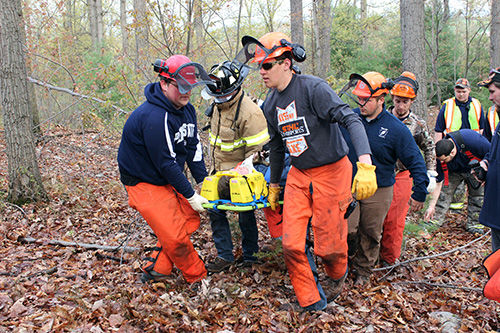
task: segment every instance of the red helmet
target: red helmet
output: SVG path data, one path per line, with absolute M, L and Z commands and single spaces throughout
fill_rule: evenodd
M 154 70 L 160 74 L 158 75 L 175 81 L 178 79 L 173 77 L 174 73 L 178 70 L 180 66 L 192 62 L 187 56 L 181 55 L 174 55 L 165 60 L 160 59 L 155 62 L 154 66 Z
M 416 76 L 411 72 L 405 70 L 399 77 L 394 80 L 395 86 L 390 90 L 391 95 L 396 96 L 414 99 L 415 98 L 418 90 L 418 83 L 416 80 Z
M 352 93 L 357 96 L 363 98 L 368 98 L 382 95 L 384 93 L 388 93 L 389 91 L 387 88 L 387 81 L 385 77 L 381 74 L 377 72 L 368 72 L 361 76 L 367 81 L 368 85 L 361 80 L 358 81 L 355 88 Z

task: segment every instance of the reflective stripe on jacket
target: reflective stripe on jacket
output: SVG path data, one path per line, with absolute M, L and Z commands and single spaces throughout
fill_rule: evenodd
M 449 133 L 460 129 L 462 125 L 462 118 L 460 108 L 456 105 L 455 98 L 450 98 L 443 103 L 445 106 L 445 110 L 444 115 L 446 127 L 445 133 Z M 480 102 L 474 98 L 470 98 L 472 99 L 469 110 L 468 117 L 471 129 L 476 131 L 480 131 L 481 106 Z
M 262 110 L 241 90 L 230 101 L 219 104 L 215 104 L 213 113 L 210 123 L 210 129 L 209 133 L 210 141 L 210 155 L 214 160 L 209 171 L 210 172 L 214 170 L 218 171 L 231 169 L 250 155 L 261 150 L 262 146 L 269 140 L 269 135 L 267 129 L 267 124 Z

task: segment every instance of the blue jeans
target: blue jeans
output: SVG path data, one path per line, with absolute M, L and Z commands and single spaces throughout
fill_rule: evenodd
M 227 261 L 234 262 L 233 247 L 230 228 L 225 211 L 217 210 L 209 210 L 209 214 L 211 225 L 213 241 L 217 250 L 218 256 Z M 255 261 L 258 259 L 253 255 L 258 252 L 258 231 L 254 211 L 239 212 L 239 224 L 242 235 L 242 241 L 243 261 Z
M 321 299 L 317 302 L 308 306 L 304 307 L 304 310 L 310 311 L 321 310 L 326 309 L 327 301 L 326 296 L 319 282 L 318 276 L 317 267 L 315 263 L 313 254 L 314 250 L 313 245 L 309 239 L 309 234 L 311 225 L 309 222 L 308 227 L 306 242 L 305 250 L 308 260 L 310 266 L 315 279 L 316 285 Z

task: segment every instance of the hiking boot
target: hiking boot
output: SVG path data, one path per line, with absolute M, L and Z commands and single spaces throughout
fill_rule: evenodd
M 324 289 L 328 304 L 329 303 L 336 299 L 340 294 L 343 288 L 348 272 L 348 268 L 347 268 L 345 273 L 340 279 L 336 280 L 333 279 L 329 277 L 327 277 L 327 278 Z
M 213 273 L 217 273 L 222 271 L 225 270 L 230 267 L 233 263 L 232 261 L 228 261 L 218 256 L 215 260 L 207 264 L 206 267 L 207 271 Z
M 169 275 L 159 273 L 153 270 L 148 271 L 144 270 L 143 271 L 141 278 L 141 282 L 145 283 L 150 281 L 153 282 L 158 282 L 163 281 L 169 278 Z
M 467 223 L 466 226 L 466 230 L 471 233 L 478 234 L 483 234 L 486 232 L 486 228 L 485 226 L 481 224 L 477 224 Z

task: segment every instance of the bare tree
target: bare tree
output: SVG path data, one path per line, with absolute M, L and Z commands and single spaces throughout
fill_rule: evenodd
M 330 61 L 331 57 L 330 52 L 330 40 L 332 19 L 331 14 L 331 5 L 329 0 L 313 0 L 313 15 L 315 31 L 315 37 L 317 60 L 318 65 L 315 70 L 317 70 L 315 74 L 323 78 L 327 77 L 330 70 Z
M 470 69 L 479 57 L 480 53 L 477 49 L 474 51 L 473 43 L 475 42 L 479 45 L 482 45 L 482 40 L 484 37 L 491 22 L 489 22 L 485 25 L 482 20 L 476 19 L 475 14 L 481 12 L 483 8 L 475 8 L 476 2 L 472 0 L 465 0 L 465 10 L 464 14 L 465 24 L 465 40 L 466 44 L 465 55 L 465 60 L 464 77 L 467 77 Z
M 42 135 L 42 131 L 40 125 L 40 120 L 38 106 L 36 98 L 36 94 L 34 84 L 30 82 L 28 82 L 29 109 L 32 115 L 32 127 L 33 133 L 36 137 L 40 137 Z M 24 24 L 20 26 L 21 38 L 25 52 L 28 52 L 27 45 L 26 30 Z M 28 75 L 31 75 L 32 69 L 31 71 L 32 65 L 32 59 L 26 57 L 26 66 Z M 30 5 L 29 0 L 25 0 L 25 4 L 28 6 Z
M 291 38 L 293 42 L 304 46 L 304 34 L 303 11 L 303 4 L 302 0 L 290 0 L 290 16 L 291 20 L 290 24 L 291 28 Z M 306 62 L 302 66 L 302 70 L 306 72 Z
M 136 58 L 136 65 L 140 71 L 144 71 L 145 67 L 146 67 L 148 62 L 146 58 L 148 55 L 149 35 L 149 20 L 147 14 L 146 8 L 146 4 L 144 0 L 133 0 L 134 12 L 134 18 L 135 40 L 135 44 L 136 48 L 135 52 Z
M 440 55 L 440 36 L 448 21 L 449 17 L 449 7 L 446 1 L 436 0 L 432 0 L 429 5 L 431 14 L 430 21 L 430 28 L 431 32 L 429 38 L 424 38 L 429 50 L 432 74 L 432 79 L 431 79 L 429 99 L 437 95 L 437 104 L 441 106 L 442 99 L 438 71 Z
M 500 66 L 500 1 L 496 0 L 491 0 L 491 16 L 490 39 L 490 64 L 491 68 L 495 68 Z
M 366 19 L 367 17 L 367 0 L 360 0 L 360 18 L 362 21 Z
M 274 31 L 274 18 L 276 14 L 279 10 L 280 5 L 282 4 L 277 0 L 267 0 L 265 1 L 259 1 L 258 4 L 260 14 L 264 17 L 264 21 L 266 28 L 268 32 Z
M 400 2 L 401 37 L 402 41 L 402 47 L 403 69 L 413 72 L 415 74 L 420 87 L 414 106 L 414 112 L 425 119 L 427 111 L 426 99 L 427 95 L 426 88 L 426 61 L 424 35 L 424 2 L 421 0 L 406 0 Z
M 290 0 L 291 35 L 292 41 L 301 45 L 304 45 L 303 10 L 303 5 L 302 0 Z
M 32 131 L 32 115 L 29 109 L 29 104 L 27 72 L 23 47 L 23 33 L 20 28 L 24 25 L 20 0 L 0 0 L 1 9 L 0 16 L 0 84 L 0 94 L 3 119 L 5 131 L 6 151 L 8 162 L 9 187 L 8 200 L 15 203 L 23 203 L 29 201 L 37 201 L 47 198 L 42 182 L 35 151 L 34 137 Z
M 125 0 L 120 0 L 120 25 L 122 41 L 122 53 L 124 54 L 128 54 L 128 32 L 127 25 L 127 1 Z
M 102 0 L 88 0 L 89 23 L 90 27 L 90 33 L 93 46 L 96 51 L 102 46 L 103 38 L 103 17 Z
M 196 45 L 195 44 L 196 49 L 199 49 L 204 43 L 204 39 L 205 33 L 204 35 L 203 16 L 203 12 L 202 1 L 200 0 L 196 0 L 194 4 L 194 17 L 193 22 L 195 39 Z M 239 19 L 238 21 L 238 34 L 239 32 Z M 241 12 L 241 4 L 240 6 L 240 14 Z M 240 0 L 240 4 L 241 2 L 243 0 Z

